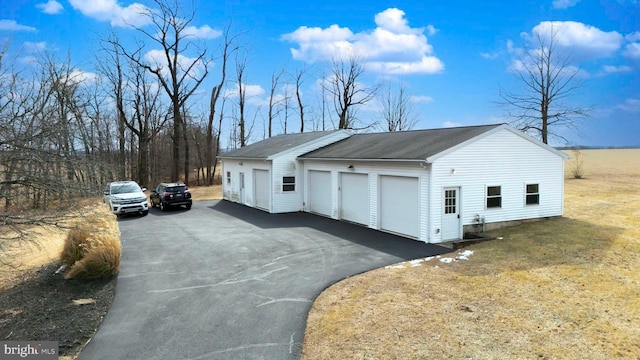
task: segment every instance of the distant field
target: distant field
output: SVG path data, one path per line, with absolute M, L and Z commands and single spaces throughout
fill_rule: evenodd
M 309 315 L 302 359 L 640 359 L 640 225 L 640 149 L 626 150 L 583 150 L 583 180 L 569 179 L 575 159 L 566 162 L 565 217 L 495 231 L 491 234 L 502 239 L 472 245 L 460 250 L 473 252 L 465 261 L 460 251 L 447 256 L 449 263 L 438 259 L 402 264 L 349 278 L 331 287 L 318 297 Z
M 625 176 L 640 175 L 640 149 L 613 149 L 591 150 L 580 150 L 584 157 L 584 172 L 586 177 L 591 176 L 612 176 L 621 175 Z M 574 152 L 570 150 L 564 152 L 573 158 L 566 163 L 566 172 L 567 178 L 571 176 L 570 170 L 575 166 Z

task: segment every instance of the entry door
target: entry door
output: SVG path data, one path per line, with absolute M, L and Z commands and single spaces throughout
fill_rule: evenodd
M 240 174 L 239 172 L 239 193 L 240 203 L 244 204 L 245 202 L 245 174 L 241 172 Z
M 462 238 L 461 233 L 462 229 L 460 215 L 460 187 L 451 187 L 449 188 L 444 188 L 443 195 L 443 206 L 442 229 L 442 241 L 460 239 Z

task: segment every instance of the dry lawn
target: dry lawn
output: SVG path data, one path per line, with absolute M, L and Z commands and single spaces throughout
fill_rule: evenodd
M 640 227 L 640 149 L 629 150 L 584 150 L 583 180 L 567 179 L 565 186 L 565 217 L 495 231 L 491 234 L 502 239 L 472 245 L 458 251 L 473 251 L 468 260 L 461 259 L 447 263 L 438 258 L 380 269 L 344 280 L 325 291 L 315 302 L 309 315 L 302 359 L 636 359 L 640 359 Z M 571 172 L 573 164 L 571 160 L 566 163 L 567 177 Z M 443 257 L 455 258 L 454 253 Z
M 209 186 L 189 187 L 192 197 L 194 201 L 213 200 L 222 199 L 222 185 L 212 185 L 214 186 Z

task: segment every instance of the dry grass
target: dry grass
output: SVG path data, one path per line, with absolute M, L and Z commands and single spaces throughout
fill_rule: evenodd
M 192 199 L 195 201 L 212 200 L 222 199 L 222 185 L 215 185 L 211 186 L 188 187 L 192 195 Z
M 504 238 L 464 248 L 475 252 L 469 259 L 445 263 L 433 258 L 416 267 L 406 264 L 401 268 L 385 268 L 348 279 L 331 287 L 316 300 L 309 315 L 302 359 L 640 359 L 640 196 L 640 149 L 632 150 L 583 150 L 583 179 L 565 181 L 565 217 L 495 231 L 493 235 Z M 568 178 L 571 170 L 571 159 L 566 166 Z
M 90 279 L 114 276 L 119 269 L 121 250 L 120 234 L 115 215 L 110 212 L 106 206 L 101 205 L 96 207 L 87 215 L 75 219 L 71 222 L 72 227 L 69 231 L 63 248 L 60 254 L 60 260 L 69 269 L 65 276 L 67 278 L 81 278 Z

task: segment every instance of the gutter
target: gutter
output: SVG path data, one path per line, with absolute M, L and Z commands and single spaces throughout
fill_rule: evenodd
M 418 163 L 424 163 L 426 159 L 372 159 L 350 158 L 317 158 L 301 157 L 296 158 L 302 161 L 308 160 L 325 161 L 332 161 L 355 162 L 389 162 Z

